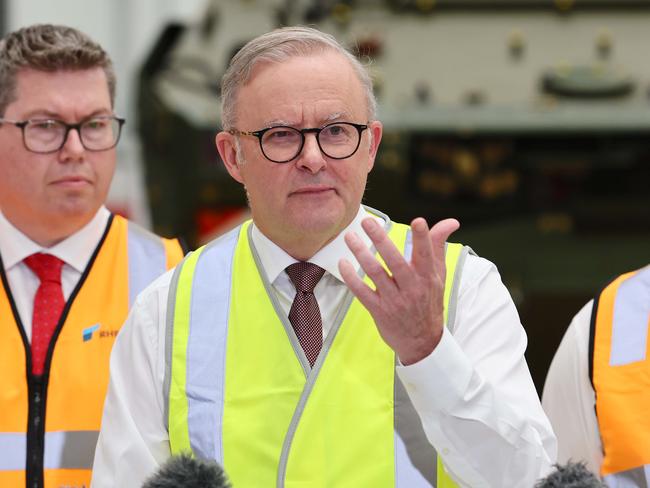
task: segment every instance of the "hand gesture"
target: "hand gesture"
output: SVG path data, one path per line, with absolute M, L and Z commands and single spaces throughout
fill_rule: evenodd
M 439 222 L 429 230 L 427 222 L 422 218 L 415 218 L 411 224 L 412 238 L 412 257 L 410 263 L 406 260 L 377 221 L 367 217 L 361 224 L 386 265 L 388 272 L 354 232 L 346 233 L 345 240 L 362 268 L 375 285 L 374 290 L 360 279 L 351 263 L 343 258 L 339 263 L 339 269 L 346 284 L 371 314 L 382 338 L 396 353 L 403 365 L 413 364 L 429 355 L 435 348 L 440 340 L 443 330 L 443 301 L 446 271 L 444 246 L 448 238 L 461 225 L 454 219 L 447 219 Z

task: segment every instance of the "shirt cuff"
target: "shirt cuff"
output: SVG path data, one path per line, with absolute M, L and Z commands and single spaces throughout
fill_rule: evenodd
M 429 411 L 433 408 L 438 411 L 448 411 L 463 398 L 473 373 L 473 366 L 458 344 L 453 336 L 445 327 L 440 341 L 431 354 L 418 362 L 407 366 L 397 364 L 397 372 L 417 410 L 421 412 Z

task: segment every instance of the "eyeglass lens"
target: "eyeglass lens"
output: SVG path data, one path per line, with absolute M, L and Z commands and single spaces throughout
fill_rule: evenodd
M 24 138 L 27 149 L 37 152 L 47 152 L 59 150 L 64 144 L 69 131 L 67 125 L 61 121 L 51 120 L 31 120 L 24 126 Z M 83 146 L 89 150 L 105 150 L 115 146 L 120 134 L 120 122 L 114 117 L 97 117 L 83 122 L 79 129 L 79 135 Z
M 354 125 L 345 123 L 325 125 L 317 134 L 317 141 L 322 152 L 328 157 L 342 159 L 349 157 L 356 152 L 360 138 L 360 132 Z M 274 127 L 264 133 L 261 139 L 262 150 L 268 159 L 278 162 L 284 162 L 294 159 L 301 150 L 304 143 L 304 135 L 300 130 L 290 127 Z

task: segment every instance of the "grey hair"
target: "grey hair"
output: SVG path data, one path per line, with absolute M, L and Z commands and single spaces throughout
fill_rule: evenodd
M 332 36 L 313 28 L 301 26 L 279 28 L 257 37 L 246 44 L 232 59 L 222 79 L 221 89 L 222 107 L 222 130 L 229 130 L 234 128 L 236 124 L 236 103 L 239 88 L 250 80 L 251 73 L 258 62 L 268 62 L 279 63 L 293 57 L 306 56 L 329 51 L 333 51 L 342 55 L 349 61 L 364 89 L 367 100 L 368 120 L 376 119 L 377 103 L 374 95 L 372 80 L 365 66 L 347 49 Z
M 76 29 L 66 26 L 46 24 L 35 24 L 10 33 L 0 40 L 0 114 L 4 114 L 6 107 L 16 99 L 16 81 L 18 72 L 22 69 L 31 69 L 48 72 L 82 70 L 102 67 L 106 75 L 111 105 L 115 104 L 116 78 L 111 59 L 103 48 L 88 36 Z

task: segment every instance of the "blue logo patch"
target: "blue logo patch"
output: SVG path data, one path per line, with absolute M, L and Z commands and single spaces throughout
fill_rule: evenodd
M 97 323 L 83 330 L 82 333 L 83 341 L 86 342 L 92 339 L 93 335 L 94 332 L 99 329 L 100 325 L 101 324 Z

